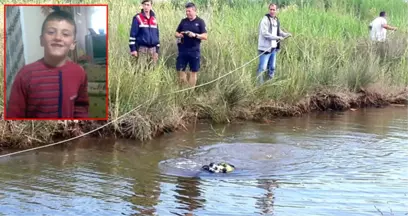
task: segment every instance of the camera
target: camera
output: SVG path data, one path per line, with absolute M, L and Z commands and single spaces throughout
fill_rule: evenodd
M 190 32 L 191 31 L 186 31 L 182 33 L 184 36 L 188 36 L 188 35 Z

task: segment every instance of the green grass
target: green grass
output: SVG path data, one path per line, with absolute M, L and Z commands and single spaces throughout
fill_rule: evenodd
M 164 119 L 175 120 L 170 116 L 180 116 L 181 108 L 197 107 L 209 115 L 216 122 L 227 122 L 231 114 L 231 109 L 247 101 L 265 101 L 271 99 L 291 104 L 297 102 L 311 92 L 321 87 L 354 91 L 379 83 L 395 86 L 406 86 L 408 82 L 407 45 L 407 4 L 402 1 L 368 1 L 340 1 L 330 1 L 331 7 L 324 7 L 324 1 L 310 1 L 302 6 L 301 1 L 287 1 L 289 7 L 280 11 L 279 17 L 284 28 L 292 33 L 293 37 L 284 42 L 282 51 L 278 54 L 277 75 L 273 81 L 261 88 L 255 88 L 255 73 L 258 61 L 254 61 L 248 66 L 221 80 L 191 92 L 168 96 L 151 101 L 140 110 L 141 115 L 147 115 L 150 121 L 163 123 Z M 110 58 L 110 91 L 113 117 L 119 116 L 149 99 L 154 99 L 162 93 L 178 90 L 175 80 L 177 74 L 174 68 L 177 53 L 174 35 L 175 30 L 180 20 L 184 15 L 184 9 L 178 5 L 175 10 L 172 4 L 153 5 L 159 20 L 162 51 L 160 64 L 155 70 L 144 71 L 130 61 L 127 45 L 129 32 L 129 24 L 132 17 L 139 9 L 139 4 L 130 5 L 126 2 L 112 3 L 112 8 L 116 8 L 110 18 Z M 217 1 L 200 1 L 205 8 L 200 8 L 199 15 L 206 21 L 208 28 L 209 40 L 202 43 L 202 68 L 199 74 L 198 84 L 210 81 L 242 65 L 257 55 L 258 22 L 267 11 L 267 3 L 257 4 L 240 4 L 234 8 Z M 389 36 L 393 41 L 388 49 L 393 56 L 387 57 L 381 65 L 377 56 L 373 54 L 372 48 L 368 42 L 368 23 L 377 16 L 381 9 L 387 10 L 389 15 L 389 23 L 399 27 L 400 31 Z M 289 3 L 298 2 L 296 6 Z
M 285 11 L 280 14 L 281 22 L 286 29 L 293 33 L 294 37 L 285 42 L 283 50 L 278 56 L 278 75 L 277 79 L 286 90 L 279 89 L 285 96 L 289 92 L 296 95 L 303 94 L 305 89 L 309 89 L 316 85 L 352 85 L 344 80 L 349 80 L 342 71 L 349 71 L 351 65 L 358 64 L 353 51 L 359 44 L 359 40 L 367 38 L 367 23 L 349 14 L 343 14 L 334 10 L 327 12 L 320 9 L 308 7 L 303 9 L 299 8 Z M 256 56 L 257 26 L 260 18 L 265 12 L 265 5 L 249 5 L 246 9 L 223 8 L 222 12 L 212 11 L 201 11 L 201 16 L 208 20 L 209 40 L 203 43 L 203 68 L 198 82 L 205 82 L 215 78 L 237 67 Z M 170 6 L 164 5 L 156 7 L 160 22 L 161 17 L 166 17 L 166 25 L 161 26 L 161 38 L 163 46 L 163 59 L 176 52 L 173 35 L 175 27 L 183 15 L 183 11 L 175 15 Z M 252 78 L 255 72 L 257 61 L 223 81 L 203 89 L 202 93 L 219 88 L 222 92 L 227 86 L 239 83 L 249 91 L 253 88 Z M 161 80 L 166 79 L 165 84 L 171 84 L 173 80 L 175 55 L 171 57 L 163 66 L 156 71 L 152 71 L 151 74 L 160 73 Z M 120 35 L 112 35 L 112 49 L 118 49 L 116 44 L 126 44 L 128 30 L 124 24 L 119 24 Z M 128 68 L 128 62 L 117 61 L 125 56 L 115 56 L 110 59 L 115 59 L 115 64 L 110 66 L 117 68 Z M 405 84 L 407 79 L 404 62 L 400 62 L 400 74 L 403 79 L 397 79 Z M 407 23 L 402 19 L 391 20 L 390 23 L 404 28 Z M 115 16 L 110 22 L 117 23 L 127 23 L 121 16 Z M 118 13 L 126 17 L 131 17 L 136 8 Z M 360 51 L 361 58 L 369 58 L 368 49 Z M 280 99 L 279 94 L 272 94 L 273 98 Z M 115 33 L 117 29 L 113 24 L 112 28 Z M 171 76 L 165 76 L 170 72 Z M 216 18 L 222 16 L 221 20 Z
M 105 118 L 106 116 L 106 99 L 104 95 L 103 96 L 97 95 L 90 95 L 90 108 L 89 106 L 90 111 L 89 113 L 91 114 L 90 118 Z
M 286 5 L 286 8 L 280 8 L 279 15 L 283 28 L 292 33 L 293 37 L 283 42 L 282 49 L 278 54 L 276 76 L 272 81 L 257 89 L 255 83 L 255 76 L 258 60 L 254 61 L 247 66 L 220 80 L 192 91 L 160 97 L 160 95 L 181 89 L 176 82 L 175 60 L 177 55 L 176 41 L 173 35 L 178 24 L 185 15 L 183 4 L 168 3 L 154 4 L 160 28 L 161 52 L 159 65 L 154 69 L 146 71 L 129 56 L 128 42 L 131 19 L 140 9 L 139 1 L 109 1 L 109 86 L 110 118 L 113 119 L 141 105 L 137 110 L 116 124 L 116 129 L 140 139 L 148 139 L 161 127 L 176 124 L 186 114 L 186 110 L 194 109 L 204 113 L 217 122 L 226 122 L 233 114 L 231 110 L 248 102 L 258 102 L 272 100 L 288 104 L 295 103 L 318 89 L 328 89 L 354 91 L 374 85 L 380 84 L 385 87 L 408 86 L 408 76 L 407 21 L 408 4 L 401 0 L 308 0 L 276 0 L 281 5 Z M 232 6 L 229 1 L 214 0 L 198 1 L 199 15 L 207 22 L 208 40 L 202 43 L 202 65 L 197 84 L 208 82 L 244 64 L 257 56 L 258 23 L 267 10 L 267 1 L 234 0 Z M 389 35 L 390 41 L 386 50 L 390 54 L 381 62 L 368 40 L 368 25 L 382 9 L 387 11 L 389 24 L 399 27 L 399 31 Z M 107 3 L 104 1 L 86 0 L 82 3 Z

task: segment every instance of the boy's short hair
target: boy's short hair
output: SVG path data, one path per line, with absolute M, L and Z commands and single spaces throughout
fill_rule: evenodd
M 41 35 L 42 35 L 45 29 L 46 23 L 50 21 L 56 20 L 60 21 L 64 20 L 73 25 L 74 27 L 74 38 L 76 37 L 76 33 L 77 29 L 76 28 L 76 24 L 72 14 L 66 11 L 60 10 L 56 10 L 48 15 L 44 21 L 42 25 Z
M 380 17 L 384 17 L 386 13 L 385 11 L 381 11 L 379 14 Z
M 153 4 L 153 0 L 142 0 L 142 3 L 140 4 L 143 4 L 147 2 L 151 2 L 149 3 Z

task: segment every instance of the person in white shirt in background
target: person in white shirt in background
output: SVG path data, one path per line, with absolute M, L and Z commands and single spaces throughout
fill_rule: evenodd
M 381 11 L 379 15 L 379 17 L 375 18 L 369 25 L 370 34 L 370 38 L 372 41 L 376 41 L 383 42 L 386 40 L 386 34 L 387 30 L 397 30 L 397 28 L 395 27 L 393 27 L 387 24 L 386 16 L 386 12 L 385 11 Z

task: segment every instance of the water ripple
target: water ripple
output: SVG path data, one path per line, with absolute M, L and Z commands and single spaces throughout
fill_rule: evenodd
M 236 125 L 211 127 L 201 123 L 194 131 L 180 132 L 165 136 L 148 144 L 140 145 L 132 141 L 111 141 L 104 143 L 86 139 L 75 144 L 46 149 L 36 152 L 0 160 L 0 215 L 214 215 L 275 215 L 279 216 L 294 215 L 359 215 L 408 215 L 408 160 L 408 132 L 408 119 L 405 110 L 392 110 L 382 109 L 340 113 L 322 114 L 297 118 L 282 119 L 271 124 L 256 124 L 248 123 Z M 235 164 L 238 170 L 230 174 L 217 174 L 201 173 L 200 168 L 203 164 L 222 160 Z

